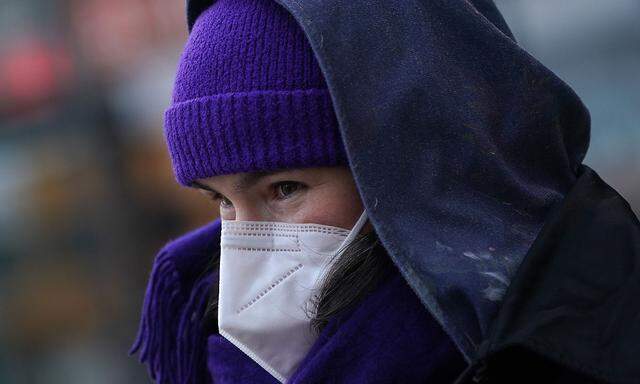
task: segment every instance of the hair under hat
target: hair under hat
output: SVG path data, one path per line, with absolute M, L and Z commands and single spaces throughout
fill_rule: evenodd
M 328 88 L 316 59 L 303 31 L 289 13 L 273 0 L 218 0 L 201 14 L 195 22 L 178 64 L 171 104 L 165 112 L 164 130 L 176 180 L 187 187 L 196 179 L 241 172 L 266 171 L 278 169 L 347 164 L 346 156 Z

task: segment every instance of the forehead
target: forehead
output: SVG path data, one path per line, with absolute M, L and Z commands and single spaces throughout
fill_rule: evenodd
M 309 181 L 312 180 L 324 180 L 329 179 L 339 181 L 347 178 L 351 175 L 348 167 L 344 166 L 332 166 L 328 167 L 315 167 L 291 168 L 267 171 L 261 171 L 220 175 L 203 179 L 197 179 L 192 183 L 192 187 L 217 193 L 216 188 L 226 189 L 241 192 L 253 186 L 263 179 L 272 176 L 293 177 L 304 178 Z
M 193 187 L 207 190 L 213 190 L 216 185 L 223 185 L 232 184 L 235 190 L 241 189 L 245 189 L 254 184 L 263 178 L 279 172 L 249 172 L 247 173 L 240 173 L 225 175 L 220 175 L 204 179 L 196 179 L 192 184 Z
M 192 184 L 193 187 L 210 191 L 215 192 L 216 186 L 228 186 L 235 191 L 242 191 L 247 189 L 259 182 L 261 180 L 267 177 L 282 174 L 288 174 L 304 172 L 310 172 L 310 170 L 298 169 L 286 169 L 284 170 L 261 171 L 220 175 L 204 179 L 196 179 Z

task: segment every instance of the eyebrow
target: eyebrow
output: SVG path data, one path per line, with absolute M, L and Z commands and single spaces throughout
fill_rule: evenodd
M 275 171 L 261 171 L 242 174 L 232 187 L 235 192 L 241 192 L 245 191 L 250 188 L 256 184 L 262 179 L 275 174 L 285 172 L 281 170 L 277 170 Z M 212 188 L 197 181 L 193 181 L 190 186 L 201 189 L 222 195 L 222 194 Z

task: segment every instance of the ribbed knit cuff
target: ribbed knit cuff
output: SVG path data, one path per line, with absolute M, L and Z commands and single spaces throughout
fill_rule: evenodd
M 317 166 L 328 166 L 347 164 L 346 156 L 328 89 L 303 89 L 305 90 L 236 92 L 203 97 L 174 104 L 165 111 L 164 131 L 176 179 L 181 185 L 189 186 L 193 180 L 224 174 Z

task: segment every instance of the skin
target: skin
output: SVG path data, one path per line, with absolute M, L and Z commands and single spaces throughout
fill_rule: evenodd
M 292 223 L 313 223 L 351 229 L 361 214 L 364 208 L 349 168 L 345 166 L 313 167 L 281 170 L 266 174 L 252 182 L 243 183 L 243 179 L 260 176 L 260 172 L 220 175 L 204 179 L 197 179 L 195 187 L 202 193 L 220 206 L 220 216 L 224 220 L 261 221 L 272 221 Z M 366 233 L 373 229 L 368 220 L 360 233 Z

